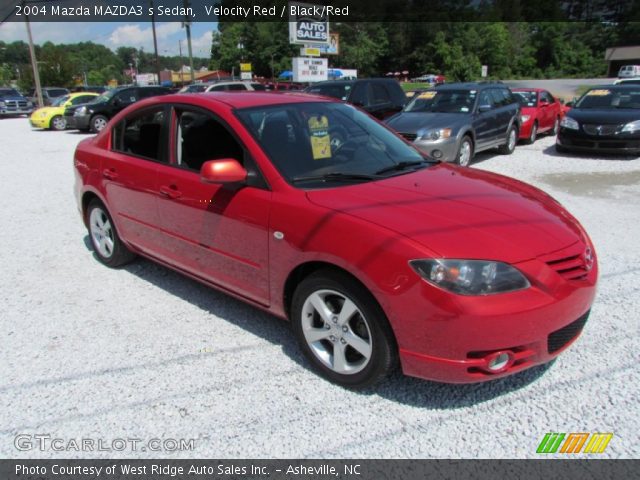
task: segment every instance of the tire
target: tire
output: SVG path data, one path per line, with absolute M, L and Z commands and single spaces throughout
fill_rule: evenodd
M 86 214 L 88 231 L 92 247 L 99 261 L 108 266 L 114 268 L 119 267 L 133 260 L 135 256 L 122 242 L 117 232 L 112 219 L 104 205 L 99 200 L 95 199 L 89 203 Z
M 467 134 L 462 139 L 459 146 L 458 151 L 454 162 L 461 166 L 468 166 L 473 158 L 474 154 L 474 148 L 473 143 L 471 139 Z
M 531 132 L 527 140 L 527 144 L 531 144 L 535 143 L 536 139 L 537 139 L 538 125 L 537 121 L 535 121 L 531 128 Z
M 101 115 L 95 115 L 95 116 L 91 118 L 90 124 L 90 128 L 92 132 L 98 133 L 99 132 L 106 127 L 108 120 L 105 116 Z
M 293 298 L 291 313 L 292 326 L 303 353 L 313 366 L 322 376 L 335 383 L 348 388 L 358 389 L 370 386 L 384 379 L 397 365 L 397 349 L 394 337 L 385 315 L 381 308 L 366 288 L 345 273 L 329 270 L 321 270 L 303 280 L 296 289 Z
M 555 121 L 554 126 L 550 133 L 552 135 L 557 135 L 560 125 L 560 118 L 558 117 L 556 117 Z
M 63 116 L 57 115 L 50 120 L 50 124 L 49 127 L 51 130 L 62 131 L 66 129 L 66 121 Z
M 518 138 L 518 130 L 516 126 L 511 126 L 508 130 L 505 143 L 499 147 L 499 153 L 506 155 L 510 155 L 514 152 Z

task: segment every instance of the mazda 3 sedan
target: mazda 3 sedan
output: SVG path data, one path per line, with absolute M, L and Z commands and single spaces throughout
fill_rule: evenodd
M 487 381 L 551 361 L 579 335 L 589 315 L 596 288 L 597 264 L 594 248 L 584 229 L 559 203 L 538 189 L 507 177 L 433 161 L 363 111 L 339 101 L 302 94 L 228 93 L 165 95 L 134 104 L 117 115 L 97 136 L 81 141 L 75 153 L 75 197 L 98 260 L 111 268 L 121 266 L 140 254 L 289 321 L 309 363 L 329 380 L 351 388 L 368 386 L 384 378 L 399 364 L 405 374 L 443 382 L 462 383 Z

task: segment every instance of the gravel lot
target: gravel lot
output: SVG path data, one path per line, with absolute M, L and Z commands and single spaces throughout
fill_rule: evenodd
M 31 131 L 26 118 L 0 120 L 2 158 L 0 284 L 3 307 L 0 314 L 0 458 L 97 457 L 330 458 L 354 457 L 535 458 L 537 446 L 546 432 L 614 432 L 614 437 L 602 458 L 640 458 L 640 378 L 638 367 L 640 360 L 640 160 L 558 156 L 551 137 L 543 137 L 532 146 L 520 146 L 512 156 L 482 153 L 473 167 L 507 174 L 541 187 L 563 203 L 583 223 L 595 242 L 601 265 L 599 293 L 583 336 L 551 365 L 491 383 L 465 386 L 443 385 L 397 375 L 376 390 L 355 394 L 324 381 L 309 370 L 286 323 L 143 259 L 121 270 L 109 270 L 94 259 L 72 195 L 72 154 L 76 143 L 87 136 L 72 132 Z M 14 446 L 15 435 L 47 434 L 66 442 L 87 438 L 112 446 L 113 439 L 142 439 L 137 450 L 86 452 L 41 450 L 18 451 Z M 140 446 L 153 439 L 195 439 L 193 451 L 169 452 L 142 451 Z

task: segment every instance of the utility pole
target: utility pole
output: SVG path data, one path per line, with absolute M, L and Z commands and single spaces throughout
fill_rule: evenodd
M 183 40 L 179 40 L 179 46 L 180 66 L 180 70 L 181 86 L 184 86 L 184 72 L 183 67 L 184 69 L 182 52 L 181 41 Z
M 29 49 L 33 72 L 37 99 L 38 105 L 41 109 L 44 105 L 41 86 L 39 73 L 32 35 L 29 21 L 28 16 L 25 15 L 25 22 L 28 35 L 29 45 Z M 22 5 L 25 6 L 25 1 L 23 0 Z
M 152 13 L 151 17 L 154 47 L 155 61 L 155 66 L 157 78 L 158 86 L 160 83 L 160 73 L 159 58 L 158 53 L 157 38 L 155 24 L 155 12 L 153 4 L 153 0 L 150 0 L 150 6 Z
M 191 23 L 189 19 L 185 16 L 185 20 L 183 23 L 186 29 L 186 31 L 188 46 L 189 63 L 190 69 L 191 83 L 195 83 L 195 75 L 193 65 L 192 47 L 191 36 Z M 189 0 L 183 0 L 183 4 L 186 12 L 189 8 Z

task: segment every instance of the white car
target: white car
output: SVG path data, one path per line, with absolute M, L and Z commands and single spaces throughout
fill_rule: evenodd
M 626 65 L 621 67 L 618 73 L 618 78 L 627 78 L 640 77 L 640 65 Z
M 209 86 L 204 92 L 223 91 L 265 91 L 266 87 L 262 84 L 256 82 L 244 81 L 228 81 L 224 82 L 217 82 Z

